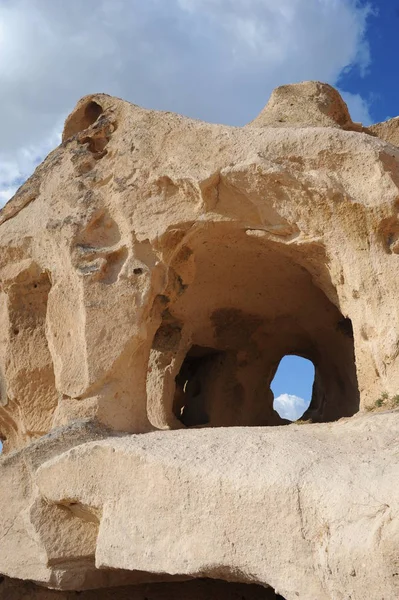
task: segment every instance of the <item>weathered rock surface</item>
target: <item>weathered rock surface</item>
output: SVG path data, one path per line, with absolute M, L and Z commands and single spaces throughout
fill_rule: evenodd
M 399 491 L 397 480 L 399 465 L 398 411 L 350 418 L 334 424 L 298 425 L 273 428 L 226 428 L 112 437 L 84 443 L 46 460 L 47 438 L 31 449 L 32 461 L 25 450 L 2 460 L 0 502 L 5 507 L 10 494 L 14 501 L 0 517 L 3 534 L 0 570 L 10 576 L 29 579 L 61 589 L 80 589 L 175 578 L 203 577 L 269 585 L 287 599 L 339 600 L 369 598 L 393 599 L 398 597 Z M 30 476 L 16 476 L 24 466 Z M 67 429 L 57 435 L 68 437 Z
M 381 139 L 394 145 L 399 147 L 399 117 L 395 117 L 397 118 L 390 119 L 384 122 L 380 123 L 370 126 L 369 130 L 375 135 Z
M 354 131 L 366 131 L 361 125 L 352 122 L 347 106 L 338 92 L 331 86 L 318 82 L 304 82 L 297 84 L 280 86 L 273 91 L 270 100 L 262 111 L 249 125 L 260 127 L 299 127 L 336 127 Z
M 64 140 L 3 210 L 0 241 L 2 343 L 0 349 L 2 389 L 1 427 L 7 451 L 77 418 L 94 417 L 113 429 L 138 432 L 194 425 L 264 425 L 282 422 L 273 410 L 270 383 L 281 357 L 294 352 L 314 361 L 317 380 L 308 416 L 319 422 L 352 415 L 361 407 L 372 406 L 382 393 L 396 394 L 399 386 L 399 324 L 396 284 L 399 274 L 399 203 L 398 149 L 369 134 L 350 131 L 348 111 L 335 89 L 311 82 L 277 89 L 264 112 L 249 127 L 237 128 L 205 124 L 168 113 L 148 111 L 109 96 L 97 95 L 83 99 L 65 123 Z M 282 114 L 291 127 L 266 127 L 274 115 L 279 126 Z
M 0 213 L 0 433 L 6 455 L 0 460 L 0 573 L 60 590 L 100 590 L 132 585 L 140 598 L 140 584 L 188 586 L 187 578 L 207 578 L 269 586 L 288 600 L 396 600 L 398 596 L 398 465 L 399 413 L 395 411 L 372 414 L 374 407 L 397 406 L 399 386 L 399 154 L 396 119 L 367 128 L 352 122 L 346 105 L 334 88 L 314 81 L 276 89 L 262 114 L 244 128 L 206 124 L 169 113 L 149 111 L 103 94 L 83 98 L 66 121 L 62 145 L 52 152 Z M 282 356 L 295 353 L 313 361 L 316 372 L 311 405 L 303 417 L 313 425 L 289 425 L 274 410 L 270 385 Z M 27 588 L 5 579 L 6 592 L 20 598 Z

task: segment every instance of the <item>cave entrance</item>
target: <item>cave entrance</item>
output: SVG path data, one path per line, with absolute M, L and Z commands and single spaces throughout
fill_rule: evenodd
M 175 258 L 171 260 L 168 275 L 169 286 L 161 300 L 161 322 L 154 339 L 147 382 L 147 413 L 151 423 L 158 428 L 280 425 L 286 422 L 273 407 L 274 395 L 270 387 L 280 362 L 286 355 L 307 358 L 314 366 L 315 372 L 313 389 L 306 415 L 306 419 L 315 422 L 332 421 L 355 414 L 360 406 L 356 371 L 353 333 L 350 319 L 341 313 L 335 287 L 331 281 L 327 260 L 320 246 L 291 245 L 258 238 L 224 223 L 200 228 L 175 251 Z
M 315 373 L 315 368 L 313 362 L 303 357 L 295 355 L 286 355 L 281 359 L 270 387 L 274 395 L 273 407 L 284 420 L 295 421 L 301 418 L 307 410 L 311 402 Z
M 187 354 L 183 362 L 179 372 L 175 379 L 176 385 L 173 408 L 174 414 L 181 423 L 188 427 L 199 426 L 203 426 L 209 424 L 210 418 L 206 404 L 206 400 L 208 389 L 208 384 L 217 365 L 222 359 L 222 354 L 214 349 L 197 346 L 193 346 Z

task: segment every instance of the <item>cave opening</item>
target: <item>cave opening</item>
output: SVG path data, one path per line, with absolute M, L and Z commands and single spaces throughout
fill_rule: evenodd
M 207 389 L 209 381 L 212 377 L 212 373 L 217 365 L 223 360 L 223 354 L 212 348 L 206 348 L 198 346 L 193 346 L 186 355 L 179 372 L 175 379 L 176 385 L 173 408 L 173 412 L 178 420 L 187 427 L 191 427 L 208 425 L 210 421 L 210 416 L 206 404 Z
M 63 141 L 64 141 L 87 129 L 96 122 L 103 112 L 103 108 L 98 103 L 93 100 L 85 103 L 78 107 L 67 119 L 65 125 L 63 136 Z
M 154 337 L 153 357 L 147 383 L 147 411 L 151 423 L 158 428 L 247 426 L 270 426 L 286 424 L 293 420 L 281 416 L 274 405 L 275 395 L 271 387 L 280 363 L 285 356 L 310 361 L 312 389 L 304 396 L 288 389 L 279 392 L 296 395 L 309 403 L 308 407 L 303 403 L 303 420 L 315 422 L 327 422 L 354 415 L 359 410 L 359 393 L 356 370 L 353 329 L 350 317 L 341 313 L 336 290 L 331 280 L 326 256 L 320 246 L 298 247 L 255 237 L 224 224 L 197 230 L 176 252 L 169 274 L 170 290 L 164 297 L 163 318 L 158 331 L 171 330 L 179 333 L 161 347 L 156 343 L 160 335 Z

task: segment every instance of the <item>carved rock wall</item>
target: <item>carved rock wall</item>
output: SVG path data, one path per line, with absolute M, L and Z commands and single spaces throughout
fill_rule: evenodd
M 378 416 L 367 413 L 384 394 L 394 398 L 399 388 L 399 316 L 396 284 L 399 274 L 399 159 L 395 120 L 366 129 L 351 121 L 346 105 L 334 89 L 317 81 L 278 88 L 261 114 L 245 128 L 206 124 L 169 113 L 149 111 L 100 93 L 82 99 L 66 121 L 62 144 L 54 150 L 0 213 L 0 429 L 5 455 L 0 462 L 1 481 L 0 572 L 62 590 L 80 590 L 163 581 L 169 578 L 206 577 L 271 586 L 287 599 L 365 599 L 373 589 L 374 598 L 397 599 L 398 508 L 394 482 L 399 470 L 393 449 L 398 431 L 397 411 Z M 268 428 L 286 424 L 274 410 L 270 384 L 282 356 L 295 353 L 314 361 L 316 373 L 311 404 L 305 416 L 313 425 Z
M 395 284 L 397 276 L 398 200 L 397 149 L 366 133 L 348 130 L 348 114 L 332 87 L 310 83 L 278 89 L 261 116 L 248 127 L 234 128 L 200 123 L 176 115 L 147 111 L 103 94 L 83 99 L 66 122 L 63 142 L 2 211 L 1 244 L 3 295 L 2 429 L 6 449 L 19 446 L 57 425 L 68 423 L 78 417 L 94 416 L 113 429 L 134 432 L 181 426 L 182 394 L 175 381 L 189 352 L 212 356 L 191 369 L 205 371 L 200 386 L 212 407 L 199 406 L 198 417 L 183 417 L 187 422 L 206 421 L 211 425 L 278 423 L 269 386 L 276 366 L 285 353 L 294 352 L 312 359 L 318 372 L 310 414 L 315 421 L 348 416 L 375 401 L 383 392 L 396 393 L 399 381 L 398 350 L 399 330 Z M 32 308 L 21 306 L 21 298 L 28 293 Z M 41 321 L 40 328 L 27 323 L 31 317 Z M 27 308 L 39 314 L 27 318 Z M 280 127 L 269 127 L 271 117 Z M 35 397 L 47 404 L 45 411 Z

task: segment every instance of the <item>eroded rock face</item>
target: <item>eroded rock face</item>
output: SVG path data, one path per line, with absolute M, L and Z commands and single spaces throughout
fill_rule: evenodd
M 288 599 L 397 599 L 398 500 L 394 482 L 399 474 L 397 456 L 391 452 L 399 431 L 399 414 L 375 415 L 367 413 L 384 394 L 393 397 L 399 391 L 399 316 L 396 284 L 399 274 L 399 153 L 395 120 L 366 129 L 352 122 L 345 103 L 332 87 L 314 81 L 276 89 L 262 113 L 245 128 L 205 124 L 172 114 L 149 111 L 103 94 L 83 98 L 66 121 L 63 140 L 0 213 L 1 336 L 0 341 L 0 434 L 6 455 L 1 462 L 0 572 L 61 590 L 81 590 L 198 577 L 268 585 Z M 312 360 L 316 372 L 311 405 L 304 417 L 314 425 L 269 428 L 286 424 L 274 410 L 270 385 L 282 356 L 296 354 Z
M 314 600 L 378 598 L 398 598 L 399 490 L 398 485 L 398 412 L 356 416 L 336 423 L 274 427 L 209 428 L 117 436 L 78 424 L 57 432 L 2 460 L 0 467 L 1 486 L 0 491 L 2 543 L 0 547 L 0 570 L 10 576 L 31 580 L 58 590 L 84 590 L 143 584 L 175 581 L 176 588 L 185 580 L 198 577 L 268 586 L 287 600 Z

